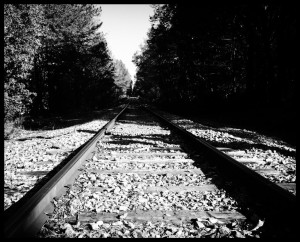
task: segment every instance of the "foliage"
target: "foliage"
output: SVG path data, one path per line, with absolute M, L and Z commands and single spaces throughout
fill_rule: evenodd
M 28 6 L 30 5 L 9 5 L 5 4 L 4 7 L 4 103 L 5 121 L 13 119 L 24 113 L 28 104 L 30 104 L 34 95 L 28 89 L 30 79 L 29 75 L 33 65 L 33 61 L 35 53 L 40 44 L 39 40 L 36 38 L 39 36 L 41 29 L 41 25 L 39 22 L 40 14 L 40 6 L 36 5 Z
M 100 107 L 118 97 L 118 88 L 114 83 L 115 68 L 104 37 L 100 30 L 102 23 L 96 22 L 95 18 L 100 16 L 102 8 L 89 4 L 4 4 L 4 82 L 5 120 L 12 120 L 26 113 L 34 115 L 64 113 L 79 109 L 90 109 Z
M 288 66 L 283 60 L 288 60 L 287 55 L 295 45 L 295 11 L 292 6 L 265 4 L 233 5 L 225 3 L 216 5 L 210 4 L 201 4 L 198 8 L 188 5 L 175 4 L 171 5 L 165 4 L 153 5 L 154 14 L 151 18 L 152 26 L 148 33 L 148 38 L 140 52 L 134 55 L 133 60 L 137 66 L 137 80 L 135 92 L 151 101 L 163 103 L 201 104 L 209 101 L 219 103 L 229 102 L 266 104 L 271 103 L 290 103 L 294 101 L 295 95 L 290 89 L 294 86 L 295 76 L 295 65 L 290 62 Z
M 115 73 L 115 83 L 121 90 L 121 95 L 127 95 L 130 91 L 132 83 L 131 77 L 124 63 L 120 60 L 116 60 L 114 61 Z

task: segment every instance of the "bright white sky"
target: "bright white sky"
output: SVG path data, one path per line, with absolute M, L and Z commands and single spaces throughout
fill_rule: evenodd
M 147 39 L 147 33 L 151 25 L 149 18 L 153 13 L 153 8 L 151 8 L 149 4 L 101 4 L 102 11 L 101 14 L 100 19 L 103 23 L 100 29 L 105 35 L 109 48 L 112 54 L 113 58 L 122 60 L 129 72 L 133 80 L 136 73 L 136 67 L 132 60 L 133 56 L 135 52 L 140 50 L 140 46 L 145 42 L 143 41 Z

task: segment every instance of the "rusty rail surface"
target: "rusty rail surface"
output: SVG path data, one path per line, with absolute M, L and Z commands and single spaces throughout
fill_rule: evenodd
M 102 128 L 88 141 L 83 145 L 75 156 L 58 171 L 55 175 L 51 177 L 47 183 L 43 185 L 40 189 L 29 198 L 24 197 L 4 211 L 4 215 L 3 219 L 4 223 L 4 235 L 6 238 L 17 237 L 30 237 L 35 235 L 47 219 L 46 213 L 50 211 L 52 206 L 50 201 L 59 194 L 62 193 L 66 185 L 70 183 L 70 181 L 76 177 L 76 173 L 81 164 L 90 156 L 96 145 L 97 141 L 103 137 L 105 133 L 109 131 L 114 125 L 119 116 L 126 110 L 130 102 L 117 114 L 117 115 Z

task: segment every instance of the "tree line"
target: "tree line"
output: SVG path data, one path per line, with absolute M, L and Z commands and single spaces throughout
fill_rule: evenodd
M 151 28 L 148 32 L 148 37 L 140 51 L 135 53 L 133 60 L 137 67 L 135 95 L 140 95 L 152 102 L 163 104 L 173 104 L 204 106 L 208 104 L 213 104 L 277 106 L 287 106 L 294 105 L 296 100 L 295 80 L 296 70 L 295 54 L 296 46 L 296 7 L 291 4 L 273 4 L 264 2 L 249 4 L 231 4 L 227 2 L 223 4 L 198 4 L 198 6 L 177 4 L 153 4 L 154 12 L 150 19 L 152 24 Z
M 77 110 L 88 110 L 102 107 L 124 95 L 131 89 L 131 77 L 122 61 L 113 59 L 101 29 L 102 22 L 96 22 L 94 17 L 99 17 L 101 13 L 101 8 L 90 4 L 4 4 L 4 102 L 5 122 L 10 121 L 27 114 L 34 115 L 39 115 L 43 114 L 52 115 L 60 114 Z

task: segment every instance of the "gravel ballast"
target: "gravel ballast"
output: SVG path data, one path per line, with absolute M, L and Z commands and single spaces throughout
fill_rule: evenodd
M 260 238 L 265 222 L 257 216 L 249 220 L 239 219 L 223 220 L 208 214 L 227 212 L 238 213 L 241 209 L 241 204 L 225 190 L 212 186 L 217 176 L 212 169 L 203 173 L 191 160 L 191 156 L 180 148 L 184 147 L 179 138 L 168 130 L 159 126 L 157 122 L 148 120 L 146 115 L 137 116 L 132 108 L 130 113 L 121 119 L 117 124 L 96 146 L 97 151 L 83 166 L 80 174 L 66 192 L 53 200 L 54 211 L 48 214 L 48 219 L 36 237 L 57 238 L 104 238 L 108 237 L 141 238 L 246 238 Z M 104 117 L 87 123 L 53 131 L 26 131 L 17 139 L 5 141 L 5 209 L 17 201 L 51 170 L 76 149 L 88 140 L 107 122 L 108 118 Z M 166 117 L 187 130 L 219 147 L 224 147 L 234 152 L 228 154 L 237 159 L 255 159 L 261 161 L 245 163 L 249 168 L 256 169 L 270 168 L 279 171 L 281 175 L 263 175 L 275 182 L 288 182 L 292 183 L 296 181 L 295 156 L 296 149 L 282 142 L 250 131 L 227 128 L 218 129 L 202 125 L 180 117 L 164 113 Z M 134 211 L 149 212 L 163 212 L 165 221 L 150 219 L 146 221 L 130 219 Z M 203 211 L 208 213 L 207 217 L 192 216 L 179 221 L 170 219 L 168 212 Z M 100 219 L 100 214 L 115 214 L 114 220 Z M 206 186 L 205 190 L 194 190 L 190 188 Z M 179 191 L 170 189 L 178 186 L 183 189 Z M 167 170 L 177 170 L 173 173 L 169 172 L 163 173 Z M 135 118 L 144 121 L 138 124 Z M 90 219 L 87 214 L 94 214 Z M 150 155 L 144 156 L 149 151 Z
M 154 122 L 149 123 L 143 119 L 143 124 L 135 123 L 129 118 L 119 122 L 96 146 L 97 151 L 92 158 L 85 163 L 81 173 L 66 193 L 54 201 L 54 210 L 38 235 L 38 237 L 57 237 L 61 238 L 70 237 L 98 237 L 159 238 L 199 238 L 220 238 L 224 237 L 231 238 L 260 237 L 257 228 L 263 226 L 258 224 L 263 222 L 257 219 L 251 223 L 240 220 L 232 219 L 227 222 L 209 215 L 205 218 L 194 215 L 186 220 L 168 220 L 168 212 L 202 211 L 206 213 L 227 212 L 237 213 L 239 206 L 235 200 L 225 190 L 216 188 L 200 191 L 187 191 L 183 189 L 179 191 L 164 190 L 148 192 L 152 188 L 162 188 L 184 186 L 188 188 L 211 185 L 212 170 L 209 177 L 205 175 L 193 174 L 192 170 L 200 170 L 192 164 L 184 161 L 184 159 L 190 160 L 190 156 L 184 157 L 181 151 L 175 151 L 162 155 L 160 151 L 154 152 L 150 156 L 144 157 L 145 151 L 154 148 L 168 148 L 181 146 L 180 139 Z M 150 217 L 148 221 L 137 221 L 129 219 L 134 211 L 141 211 L 139 216 L 142 220 L 143 213 L 157 213 L 161 211 L 164 215 L 163 221 L 156 221 L 157 215 Z M 156 172 L 171 169 L 178 171 L 189 171 L 182 174 L 160 174 Z M 117 214 L 113 221 L 107 220 L 104 215 L 99 214 Z M 165 162 L 171 159 L 178 159 L 177 163 Z M 158 163 L 142 163 L 153 159 Z M 145 173 L 137 173 L 133 171 L 141 169 Z M 109 173 L 117 170 L 121 172 Z M 114 147 L 119 149 L 113 151 Z
M 87 141 L 100 129 L 107 123 L 108 119 L 113 117 L 115 110 L 110 110 L 110 113 L 104 114 L 103 115 L 95 114 L 94 120 L 77 125 L 53 130 L 38 130 L 34 131 L 26 130 L 19 130 L 18 136 L 10 140 L 4 140 L 4 156 L 5 160 L 4 165 L 4 210 L 5 210 L 20 199 L 31 189 L 50 171 L 58 165 L 75 150 L 85 143 Z
M 252 169 L 272 169 L 281 173 L 274 175 L 260 173 L 265 177 L 273 182 L 280 183 L 296 183 L 296 148 L 281 140 L 275 138 L 260 134 L 254 131 L 229 127 L 224 127 L 224 125 L 220 128 L 204 125 L 182 117 L 162 111 L 157 111 L 162 115 L 174 123 L 190 132 L 196 136 L 208 142 L 216 147 L 224 147 L 232 149 L 234 152 L 224 152 L 238 161 L 246 158 L 250 161 L 256 161 L 254 162 L 243 162 L 243 164 Z M 288 190 L 294 194 L 296 194 L 296 189 Z

